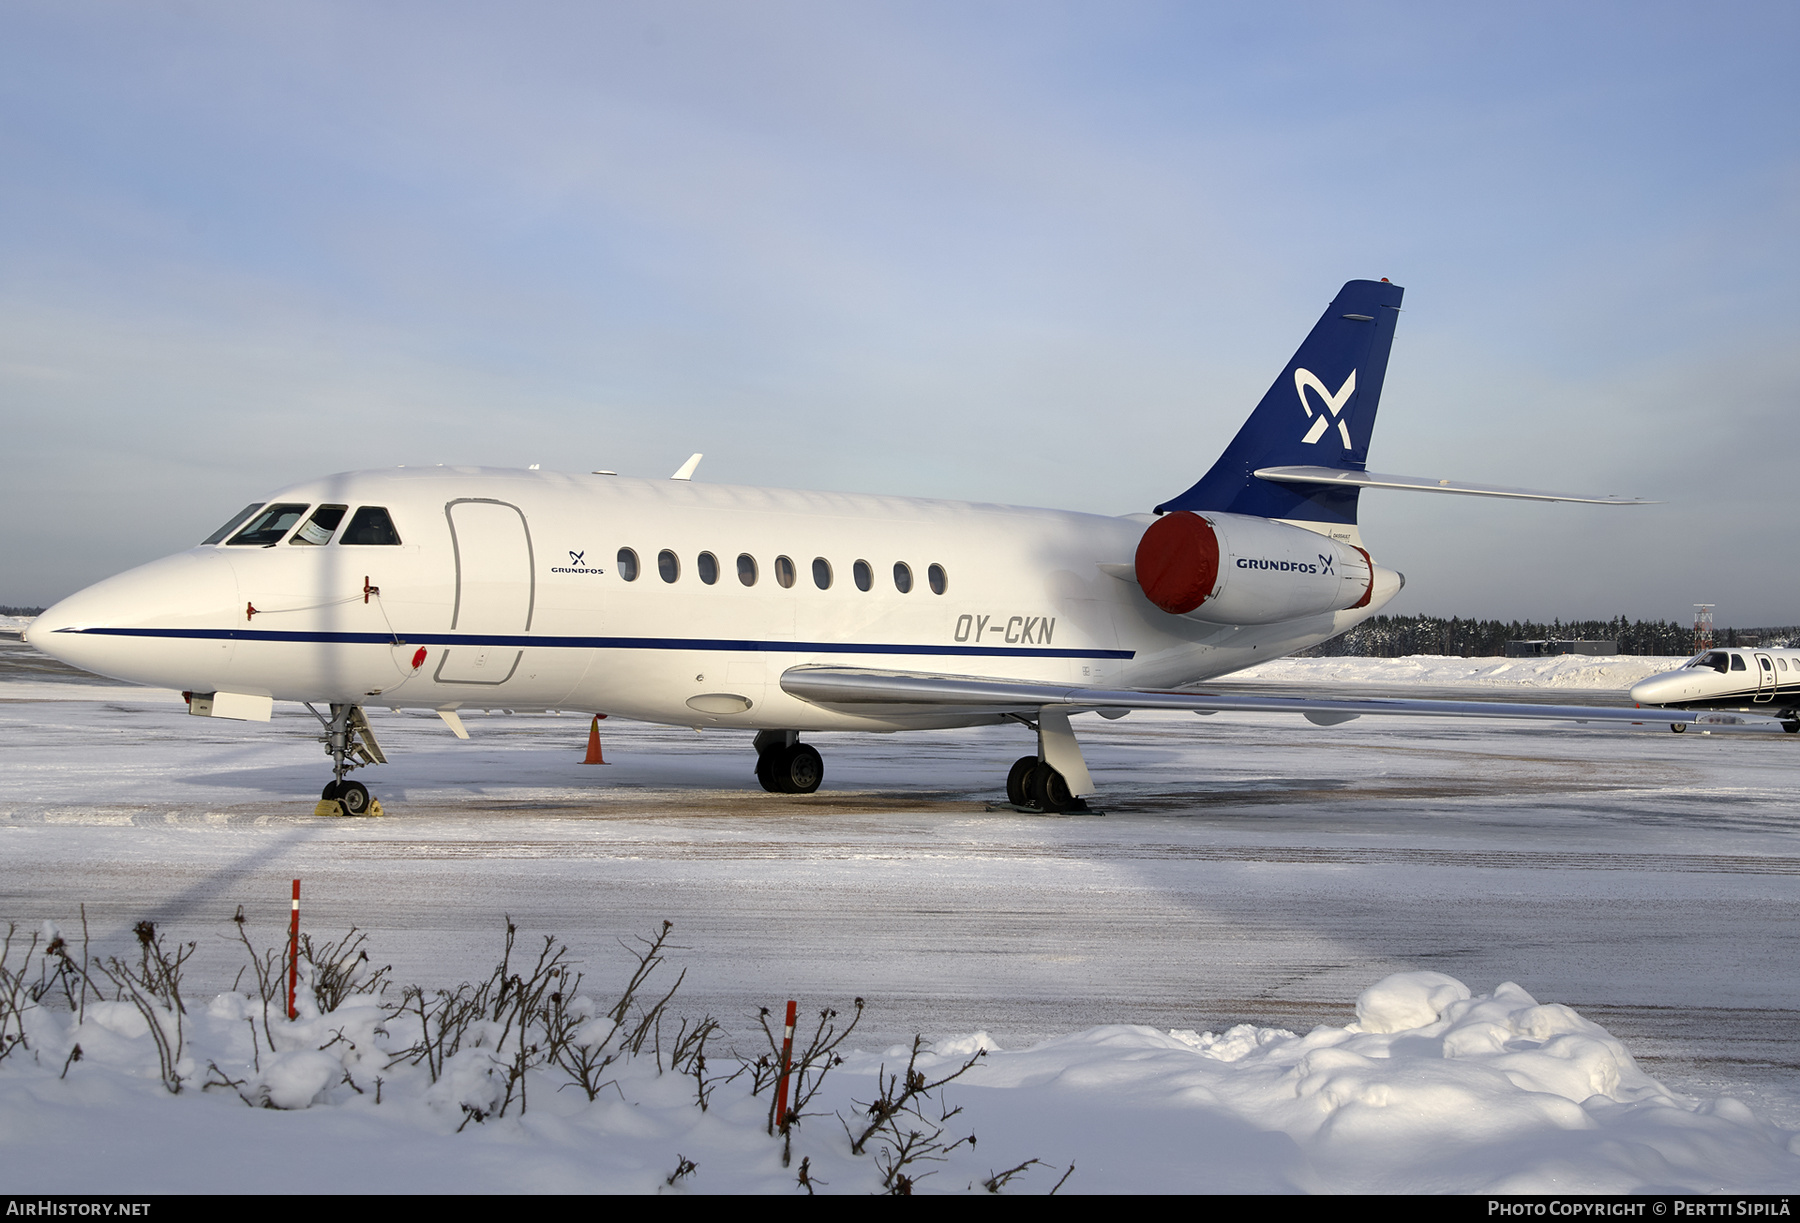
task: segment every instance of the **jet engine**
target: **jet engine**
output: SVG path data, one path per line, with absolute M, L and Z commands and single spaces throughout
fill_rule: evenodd
M 1176 511 L 1159 518 L 1142 535 L 1135 556 L 1136 577 L 1152 604 L 1169 613 L 1215 624 L 1267 624 L 1367 606 L 1375 593 L 1376 568 L 1365 551 L 1300 527 L 1237 514 Z

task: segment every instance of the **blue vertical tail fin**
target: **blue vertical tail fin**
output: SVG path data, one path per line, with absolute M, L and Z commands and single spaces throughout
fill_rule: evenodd
M 1345 284 L 1214 466 L 1190 489 L 1155 508 L 1158 514 L 1175 510 L 1215 511 L 1326 524 L 1356 524 L 1356 487 L 1275 483 L 1252 475 L 1266 467 L 1311 466 L 1363 471 L 1404 289 L 1385 281 L 1354 280 Z

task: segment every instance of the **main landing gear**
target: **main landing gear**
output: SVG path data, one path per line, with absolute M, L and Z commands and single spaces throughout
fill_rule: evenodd
M 760 731 L 754 741 L 758 755 L 755 774 L 762 787 L 769 792 L 794 794 L 811 793 L 817 790 L 823 778 L 822 758 L 814 748 L 798 741 L 798 731 Z
M 1040 710 L 1035 724 L 1022 716 L 1017 719 L 1038 731 L 1039 748 L 1037 754 L 1019 758 L 1009 771 L 1006 786 L 1008 800 L 1014 807 L 1048 813 L 1091 810 L 1084 798 L 1097 793 L 1070 726 L 1067 710 L 1056 707 L 1045 707 Z
M 314 814 L 325 816 L 379 816 L 383 814 L 380 804 L 360 782 L 345 780 L 344 774 L 350 770 L 372 764 L 387 763 L 363 711 L 355 704 L 330 704 L 330 718 L 321 715 L 310 703 L 306 706 L 322 724 L 326 733 L 320 738 L 333 762 L 334 780 L 325 786 Z
M 1036 809 L 1045 812 L 1084 811 L 1089 809 L 1085 801 L 1073 795 L 1064 776 L 1035 755 L 1027 755 L 1016 761 L 1009 772 L 1006 787 L 1008 801 L 1015 807 Z

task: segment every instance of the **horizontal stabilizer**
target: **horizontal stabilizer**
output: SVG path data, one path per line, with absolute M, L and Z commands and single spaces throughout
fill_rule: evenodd
M 1283 485 L 1330 485 L 1379 488 L 1554 502 L 1612 505 L 1644 505 L 1661 503 L 1638 498 L 1629 498 L 1612 495 L 1601 497 L 1497 486 L 1315 466 L 1260 467 L 1252 474 L 1259 479 Z

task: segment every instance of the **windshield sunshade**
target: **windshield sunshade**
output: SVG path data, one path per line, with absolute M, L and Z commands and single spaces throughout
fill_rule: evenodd
M 278 543 L 300 519 L 308 508 L 306 504 L 283 503 L 270 505 L 254 518 L 248 527 L 229 540 L 228 546 L 268 546 Z
M 289 544 L 318 546 L 327 544 L 348 509 L 346 505 L 325 504 L 319 507 L 304 526 L 295 533 Z

